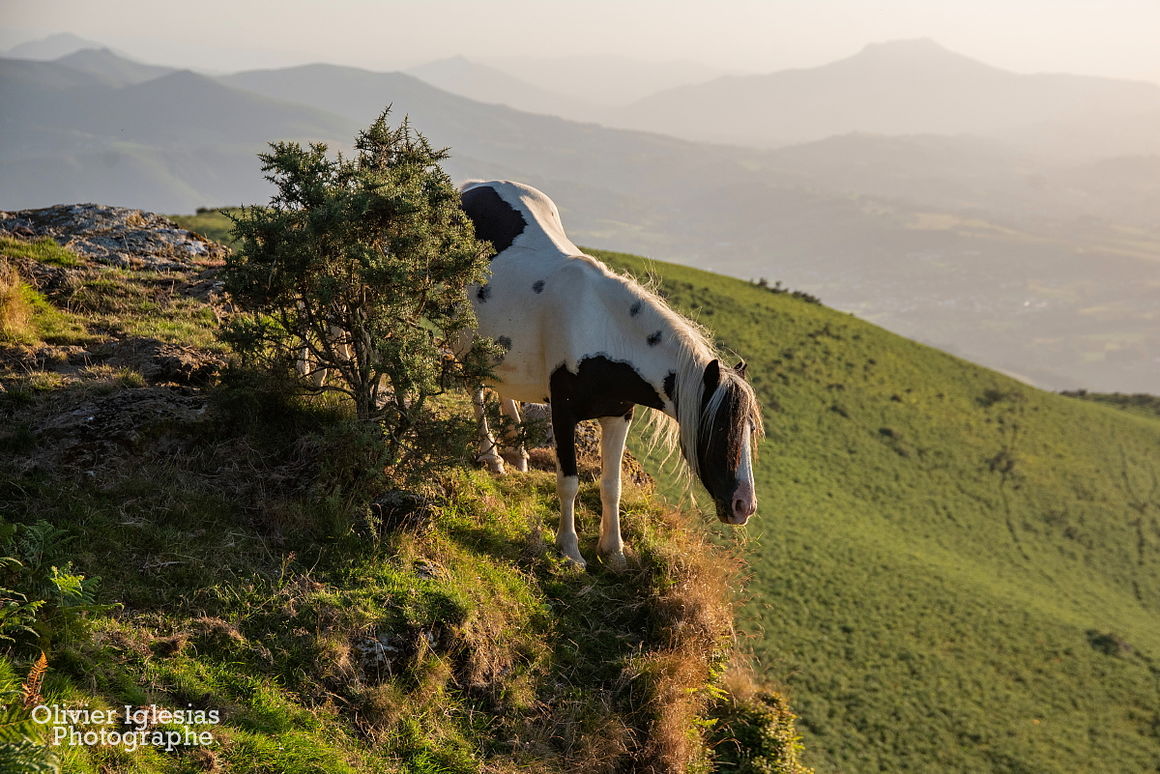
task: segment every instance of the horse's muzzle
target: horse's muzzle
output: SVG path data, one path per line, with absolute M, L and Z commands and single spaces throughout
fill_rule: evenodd
M 718 518 L 724 523 L 737 526 L 744 525 L 757 509 L 757 502 L 753 486 L 746 481 L 738 485 L 728 502 L 718 502 Z

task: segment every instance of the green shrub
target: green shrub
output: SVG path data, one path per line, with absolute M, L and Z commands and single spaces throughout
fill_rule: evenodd
M 476 239 L 449 178 L 438 165 L 447 152 L 435 149 L 405 121 L 397 128 L 389 127 L 385 111 L 371 127 L 358 135 L 354 158 L 329 158 L 324 144 L 273 143 L 271 153 L 260 155 L 266 172 L 279 191 L 267 207 L 246 207 L 237 218 L 235 232 L 239 245 L 223 271 L 225 287 L 242 311 L 227 328 L 226 338 L 245 359 L 285 373 L 293 361 L 315 389 L 342 393 L 352 401 L 359 419 L 380 422 L 391 462 L 399 463 L 416 447 L 416 436 L 430 413 L 427 400 L 460 380 L 478 381 L 485 373 L 484 364 L 497 354 L 494 346 L 476 342 L 461 360 L 449 355 L 475 325 L 464 288 L 484 278 L 490 247 Z

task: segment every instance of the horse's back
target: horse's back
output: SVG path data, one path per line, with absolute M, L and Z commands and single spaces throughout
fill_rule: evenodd
M 616 323 L 629 315 L 637 294 L 601 262 L 583 254 L 564 234 L 555 205 L 545 194 L 527 185 L 503 180 L 466 184 L 461 190 L 465 210 L 475 225 L 477 236 L 493 242 L 497 249 L 487 283 L 471 289 L 480 334 L 496 339 L 508 351 L 496 370 L 501 394 L 520 400 L 541 402 L 546 396 L 551 372 L 562 364 L 574 371 L 584 357 L 599 353 L 623 357 L 623 328 Z
M 566 237 L 556 204 L 545 194 L 531 186 L 513 181 L 471 181 L 461 188 L 461 200 L 464 211 L 473 222 L 477 237 L 491 242 L 495 248 L 497 259 L 512 247 L 538 251 L 547 256 L 554 252 L 566 255 L 576 255 L 581 251 Z

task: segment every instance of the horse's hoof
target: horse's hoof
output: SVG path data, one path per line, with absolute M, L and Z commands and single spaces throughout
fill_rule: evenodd
M 573 569 L 580 571 L 586 570 L 586 561 L 580 553 L 577 547 L 568 547 L 557 545 L 557 547 L 569 566 Z
M 627 569 L 627 560 L 622 550 L 617 551 L 604 554 L 598 554 L 598 557 L 602 564 L 614 572 L 621 572 Z
M 529 457 L 526 453 L 520 454 L 513 452 L 504 452 L 502 457 L 506 464 L 512 466 L 516 471 L 524 473 L 528 472 L 529 466 Z
M 583 557 L 562 553 L 567 569 L 577 572 L 586 572 L 587 564 Z
M 503 459 L 497 455 L 493 456 L 489 456 L 485 455 L 478 458 L 478 462 L 482 463 L 489 472 L 495 475 L 505 475 L 506 471 Z

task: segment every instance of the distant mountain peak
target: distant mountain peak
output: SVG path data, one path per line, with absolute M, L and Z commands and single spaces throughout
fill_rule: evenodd
M 861 53 L 891 53 L 895 52 L 906 53 L 955 53 L 930 37 L 919 37 L 921 38 L 899 39 L 869 43 L 863 48 Z
M 122 60 L 126 58 L 120 56 L 110 48 L 101 46 L 103 47 L 92 47 L 80 49 L 53 60 L 57 62 L 66 64 L 71 61 L 86 60 Z
M 219 82 L 209 77 L 188 69 L 176 69 L 156 79 L 159 84 L 169 85 L 180 84 L 192 84 L 222 86 Z
M 145 64 L 127 57 L 123 54 L 107 47 L 89 47 L 68 54 L 52 61 L 57 64 L 94 75 L 105 77 L 123 85 L 141 83 L 173 72 L 173 68 Z
M 968 56 L 949 49 L 931 38 L 901 39 L 868 44 L 857 54 L 843 61 L 851 62 L 913 65 L 917 62 L 934 62 L 968 64 L 991 70 L 999 69 Z
M 47 61 L 57 59 L 85 49 L 103 48 L 104 44 L 88 39 L 82 38 L 70 33 L 57 33 L 38 40 L 29 41 L 16 45 L 4 53 L 6 57 Z

